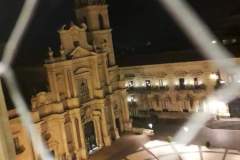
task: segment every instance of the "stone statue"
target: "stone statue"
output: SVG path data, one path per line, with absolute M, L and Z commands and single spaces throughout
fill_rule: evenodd
M 87 26 L 86 23 L 82 22 L 80 26 L 80 28 L 84 28 L 82 29 L 87 30 Z
M 49 59 L 53 59 L 54 57 L 54 53 L 51 48 L 52 47 L 48 47 L 48 53 Z
M 65 50 L 64 52 L 64 48 L 61 44 L 60 48 L 60 52 L 61 58 L 65 59 L 66 57 Z

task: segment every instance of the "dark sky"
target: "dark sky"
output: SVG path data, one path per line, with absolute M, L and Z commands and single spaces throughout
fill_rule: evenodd
M 158 5 L 157 0 L 106 0 L 109 4 L 110 20 L 113 31 L 113 37 L 116 55 L 151 54 L 160 54 L 164 55 L 163 52 L 170 51 L 183 50 L 192 49 L 191 45 L 162 7 Z M 59 45 L 59 39 L 57 31 L 63 24 L 68 24 L 72 21 L 75 21 L 73 7 L 73 0 L 39 0 L 39 4 L 33 18 L 32 22 L 27 31 L 19 48 L 17 56 L 15 60 L 15 69 L 23 68 L 21 67 L 23 66 L 28 68 L 17 73 L 17 77 L 27 102 L 30 102 L 30 96 L 46 87 L 45 79 L 41 77 L 46 77 L 42 71 L 35 71 L 35 69 L 44 69 L 31 66 L 42 66 L 47 55 L 47 47 L 50 46 L 57 49 Z M 226 20 L 234 16 L 234 23 L 240 23 L 240 16 L 235 16 L 233 15 L 240 15 L 240 0 L 188 0 L 200 15 L 214 31 L 218 30 L 222 26 L 230 22 Z M 11 31 L 16 21 L 24 0 L 0 0 L 0 52 L 3 44 L 6 42 Z M 231 29 L 234 33 L 238 30 L 240 31 L 240 24 L 237 28 Z M 118 63 L 121 63 L 120 59 Z
M 113 29 L 113 36 L 116 54 L 159 54 L 165 51 L 183 50 L 191 48 L 192 46 L 164 10 L 161 6 L 159 6 L 156 0 L 108 0 L 109 6 L 111 25 Z M 59 43 L 57 31 L 63 24 L 69 24 L 70 21 L 74 21 L 73 0 L 40 0 L 40 3 L 36 11 L 31 24 L 19 48 L 19 52 L 17 58 L 17 64 L 22 65 L 38 65 L 43 63 L 44 58 L 47 54 L 47 46 L 58 47 Z M 233 15 L 240 13 L 240 0 L 188 0 L 192 5 L 213 30 L 217 29 L 220 24 Z M 21 7 L 24 1 L 22 0 L 0 0 L 0 28 L 1 32 L 0 37 L 0 44 L 7 40 L 8 37 L 19 13 Z

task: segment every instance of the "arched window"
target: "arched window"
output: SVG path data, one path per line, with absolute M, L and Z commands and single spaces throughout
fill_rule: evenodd
M 100 29 L 104 29 L 104 19 L 102 15 L 100 14 L 98 15 L 99 25 Z
M 80 102 L 82 103 L 87 102 L 90 98 L 88 84 L 86 79 L 80 79 L 78 84 L 79 86 L 79 94 Z

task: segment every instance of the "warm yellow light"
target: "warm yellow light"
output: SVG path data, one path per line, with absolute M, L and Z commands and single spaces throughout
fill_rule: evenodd
M 209 100 L 208 105 L 208 112 L 213 113 L 211 114 L 215 114 L 221 116 L 228 116 L 226 117 L 230 116 L 228 107 L 224 102 L 214 99 L 213 100 Z
M 168 82 L 167 81 L 163 81 L 163 86 L 167 86 L 168 84 Z
M 177 86 L 179 85 L 179 81 L 177 79 L 175 82 L 176 87 Z
M 192 79 L 190 79 L 189 82 L 190 85 L 194 85 L 194 80 Z
M 216 80 L 220 77 L 215 73 L 211 73 L 209 77 L 211 78 L 209 79 Z
M 139 87 L 139 83 L 137 81 L 135 85 L 137 87 Z

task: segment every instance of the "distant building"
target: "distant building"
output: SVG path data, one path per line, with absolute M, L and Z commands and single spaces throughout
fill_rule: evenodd
M 97 149 L 101 149 L 104 146 L 110 146 L 113 140 L 118 139 L 120 134 L 131 129 L 131 123 L 129 117 L 126 89 L 124 85 L 124 81 L 120 76 L 119 69 L 115 62 L 111 30 L 109 21 L 107 5 L 103 1 L 95 0 L 89 1 L 77 0 L 75 10 L 78 22 L 78 26 L 72 23 L 69 27 L 63 26 L 59 31 L 61 42 L 61 46 L 60 55 L 57 55 L 49 48 L 49 57 L 44 65 L 46 70 L 49 87 L 49 91 L 41 92 L 31 98 L 31 113 L 35 124 L 42 136 L 52 154 L 56 159 L 63 160 L 68 160 L 87 159 L 88 155 Z M 20 122 L 20 119 L 15 110 L 9 111 L 10 124 L 17 155 L 16 160 L 27 160 L 38 159 L 39 155 L 33 148 L 27 132 Z
M 192 61 L 184 62 L 176 58 L 183 55 L 176 52 L 168 55 L 169 59 L 174 62 L 167 62 L 169 63 L 159 62 L 163 64 L 143 65 L 137 65 L 121 67 L 121 77 L 126 79 L 125 85 L 128 89 L 128 100 L 130 113 L 132 117 L 144 116 L 150 112 L 148 111 L 167 112 L 208 112 L 216 114 L 225 117 L 230 117 L 229 106 L 215 98 L 208 102 L 204 101 L 216 90 L 227 85 L 238 79 L 233 75 L 229 75 L 218 69 L 215 65 L 214 61 L 208 60 Z M 239 64 L 240 64 L 240 58 L 233 58 L 232 60 Z M 187 57 L 191 57 L 190 52 Z M 157 60 L 161 62 L 161 57 Z

